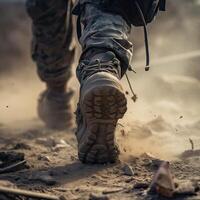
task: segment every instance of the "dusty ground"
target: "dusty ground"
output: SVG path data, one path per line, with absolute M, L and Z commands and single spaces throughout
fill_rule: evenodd
M 153 175 L 157 169 L 157 164 L 152 159 L 145 155 L 138 157 L 133 156 L 125 157 L 126 153 L 123 152 L 119 163 L 110 165 L 85 165 L 80 163 L 77 158 L 76 141 L 73 134 L 74 130 L 69 130 L 65 132 L 56 132 L 51 130 L 47 130 L 36 121 L 34 123 L 34 128 L 23 131 L 19 129 L 11 130 L 1 125 L 0 132 L 0 146 L 1 150 L 10 150 L 25 153 L 29 168 L 18 172 L 0 175 L 0 180 L 9 180 L 20 188 L 28 189 L 47 193 L 65 197 L 70 200 L 75 199 L 89 199 L 91 194 L 97 195 L 101 195 L 103 194 L 113 200 L 122 199 L 142 199 L 157 199 L 159 200 L 164 199 L 158 196 L 152 196 L 146 195 L 146 190 L 151 182 Z M 200 182 L 200 161 L 199 157 L 188 159 L 184 161 L 175 161 L 171 162 L 171 168 L 172 172 L 177 179 L 185 181 L 194 179 Z M 134 174 L 130 176 L 125 174 L 124 167 L 127 164 L 133 168 Z M 198 196 L 188 196 L 176 198 L 174 199 L 200 199 L 200 192 Z M 56 143 L 59 143 L 61 139 L 66 141 L 65 147 L 55 147 Z M 119 133 L 118 139 L 122 140 L 126 135 Z M 142 183 L 144 186 L 137 186 Z M 48 176 L 48 181 L 44 178 Z
M 38 95 L 44 87 L 37 78 L 33 64 L 30 59 L 29 45 L 30 37 L 30 24 L 22 5 L 9 5 L 4 2 L 0 7 L 3 16 L 0 20 L 0 26 L 4 28 L 0 35 L 1 42 L 0 57 L 0 151 L 6 151 L 10 150 L 24 153 L 29 168 L 24 170 L 7 174 L 0 174 L 0 180 L 8 180 L 20 188 L 28 189 L 66 197 L 66 199 L 89 199 L 92 195 L 103 194 L 111 199 L 136 199 L 147 200 L 152 199 L 163 200 L 161 197 L 146 195 L 146 191 L 158 166 L 154 159 L 142 154 L 149 152 L 159 159 L 169 160 L 171 164 L 171 170 L 176 179 L 183 180 L 195 180 L 200 183 L 200 161 L 199 156 L 183 160 L 176 157 L 186 150 L 191 149 L 189 138 L 194 141 L 195 149 L 200 148 L 200 139 L 199 135 L 200 123 L 199 106 L 200 94 L 199 58 L 180 62 L 171 62 L 158 65 L 153 67 L 150 73 L 144 73 L 142 68 L 137 69 L 137 75 L 129 74 L 139 99 L 135 105 L 131 102 L 128 94 L 129 104 L 128 113 L 117 128 L 117 137 L 121 152 L 120 162 L 112 165 L 94 166 L 81 164 L 77 159 L 76 142 L 74 135 L 75 128 L 61 132 L 54 131 L 46 129 L 36 116 L 36 107 Z M 179 0 L 174 4 L 170 4 L 170 12 L 162 17 L 152 26 L 150 39 L 153 59 L 157 59 L 164 56 L 187 52 L 199 49 L 199 7 L 193 5 Z M 144 60 L 143 38 L 139 31 L 135 30 L 135 47 L 136 51 L 134 55 L 135 60 Z M 195 196 L 185 196 L 174 198 L 179 200 L 186 199 L 200 199 L 200 192 Z M 130 177 L 123 172 L 126 165 L 132 167 L 134 173 Z M 77 95 L 73 99 L 73 111 L 75 111 Z M 128 90 L 127 83 L 123 80 L 124 88 Z M 71 85 L 78 85 L 74 78 Z

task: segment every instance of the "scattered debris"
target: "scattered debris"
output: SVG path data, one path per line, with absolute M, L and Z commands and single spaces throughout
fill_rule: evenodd
M 90 194 L 89 199 L 90 200 L 109 200 L 109 197 L 104 195 L 98 194 Z
M 50 160 L 49 156 L 39 155 L 38 158 L 38 160 L 42 161 L 51 162 L 51 158 Z
M 143 189 L 144 190 L 149 188 L 149 183 L 145 182 L 139 182 L 135 184 L 133 188 L 136 189 Z
M 160 167 L 159 169 L 155 175 L 151 184 L 150 187 L 149 193 L 157 193 L 165 197 L 173 197 L 175 189 L 175 184 L 173 180 L 172 175 L 170 171 L 170 166 L 169 162 L 163 162 Z
M 181 182 L 177 183 L 177 187 L 174 193 L 176 195 L 196 195 L 197 191 L 199 191 L 200 188 L 199 187 L 197 182 L 187 181 L 183 181 L 185 182 Z
M 190 138 L 189 137 L 189 141 L 191 145 L 191 149 L 194 150 L 194 143 L 192 139 Z
M 0 168 L 0 174 L 7 173 L 15 172 L 23 169 L 27 168 L 26 161 L 27 160 L 22 160 L 24 161 L 20 161 L 16 163 L 15 163 L 4 168 Z
M 121 192 L 125 189 L 117 189 L 115 190 L 108 190 L 101 192 L 105 195 L 112 194 Z
M 52 150 L 57 151 L 67 148 L 68 148 L 72 147 L 62 139 L 56 143 L 55 147 L 52 148 Z
M 124 173 L 124 175 L 130 176 L 134 176 L 135 174 L 133 169 L 130 165 L 126 164 L 125 164 L 122 169 Z
M 55 196 L 41 193 L 29 191 L 27 190 L 16 189 L 5 187 L 0 186 L 0 193 L 11 195 L 15 195 L 20 196 L 32 198 L 42 199 L 49 200 L 59 200 L 61 199 Z
M 161 165 L 164 161 L 165 160 L 162 160 L 153 155 L 153 154 L 147 152 L 145 153 L 144 153 L 140 156 L 146 160 L 143 160 L 145 165 L 148 165 L 155 170 L 157 170 Z
M 52 137 L 48 137 L 50 138 L 37 138 L 36 141 L 37 144 L 43 145 L 47 147 L 52 147 L 56 146 L 56 143 L 54 138 Z
M 50 138 L 38 138 L 36 141 L 36 143 L 40 144 L 52 149 L 54 151 L 58 151 L 64 148 L 72 147 L 62 139 L 58 140 L 52 137 L 48 137 Z
M 12 163 L 17 161 L 21 161 L 24 160 L 25 155 L 23 154 L 25 153 L 21 153 L 13 151 L 1 151 L 0 154 L 0 160 L 3 162 Z
M 25 155 L 23 153 L 13 152 L 0 152 L 0 162 L 1 160 L 0 167 L 0 174 L 7 173 L 15 172 L 20 170 L 28 168 L 28 166 L 26 164 Z

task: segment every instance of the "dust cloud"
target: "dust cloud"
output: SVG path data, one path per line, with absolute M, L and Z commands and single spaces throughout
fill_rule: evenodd
M 200 59 L 198 56 L 192 59 L 174 60 L 167 62 L 158 62 L 156 61 L 169 56 L 175 57 L 180 54 L 198 50 L 200 45 L 199 28 L 199 15 L 200 6 L 193 1 L 182 0 L 172 1 L 169 0 L 169 11 L 161 16 L 149 27 L 152 58 L 152 63 L 155 63 L 149 72 L 145 72 L 140 63 L 144 60 L 143 38 L 140 30 L 134 28 L 132 38 L 135 48 L 133 63 L 138 74 L 128 73 L 138 97 L 138 101 L 134 104 L 130 99 L 131 95 L 127 95 L 129 100 L 128 105 L 128 111 L 124 119 L 119 122 L 124 126 L 118 126 L 118 138 L 123 156 L 136 155 L 146 152 L 149 152 L 159 157 L 170 159 L 179 153 L 190 148 L 189 137 L 193 140 L 197 149 L 200 145 L 199 131 L 200 127 L 200 72 L 199 63 Z M 11 52 L 8 47 L 6 52 L 2 49 L 0 52 L 0 58 L 4 61 L 0 63 L 0 124 L 10 124 L 17 127 L 18 122 L 37 119 L 36 108 L 38 95 L 44 88 L 44 84 L 41 83 L 37 77 L 35 67 L 30 58 L 30 23 L 21 4 L 18 7 L 6 4 L 8 13 L 12 13 L 13 17 L 8 16 L 4 13 L 5 18 L 1 18 L 0 24 L 4 29 L 3 34 L 0 35 L 6 48 L 8 44 L 16 50 Z M 126 80 L 122 80 L 126 91 L 130 91 L 129 90 Z M 76 95 L 73 102 L 77 102 L 77 95 Z M 71 81 L 76 84 L 75 77 Z M 2 10 L 4 5 L 1 4 L 0 9 Z M 14 7 L 17 12 L 13 13 Z M 16 40 L 12 37 L 17 35 Z
M 200 113 L 200 71 L 199 64 L 200 60 L 199 53 L 200 46 L 199 39 L 199 12 L 200 8 L 195 1 L 179 1 L 169 1 L 168 4 L 169 11 L 157 19 L 155 23 L 150 26 L 150 39 L 152 55 L 152 67 L 150 72 L 144 72 L 144 68 L 141 67 L 141 61 L 144 56 L 144 50 L 140 38 L 140 44 L 137 44 L 137 36 L 143 35 L 137 30 L 133 31 L 133 38 L 138 48 L 134 55 L 133 64 L 136 68 L 137 74 L 129 74 L 136 92 L 139 98 L 135 104 L 129 99 L 129 109 L 125 119 L 122 122 L 129 137 L 123 145 L 127 152 L 131 155 L 135 152 L 139 153 L 150 152 L 158 156 L 169 158 L 185 150 L 190 149 L 189 138 L 193 139 L 197 149 L 200 147 L 199 133 Z M 128 91 L 128 87 L 124 79 L 124 83 Z M 178 59 L 182 57 L 184 59 Z

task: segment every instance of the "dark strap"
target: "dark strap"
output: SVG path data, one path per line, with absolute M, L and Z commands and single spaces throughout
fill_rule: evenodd
M 79 40 L 82 34 L 81 20 L 81 15 L 79 14 L 78 16 L 76 25 L 77 29 L 77 36 Z
M 150 62 L 150 54 L 149 45 L 148 36 L 147 25 L 145 20 L 144 15 L 142 11 L 138 2 L 136 1 L 138 0 L 133 1 L 135 2 L 135 5 L 138 11 L 140 16 L 143 23 L 144 31 L 145 46 L 146 54 L 146 64 L 145 71 L 149 71 L 150 67 L 149 68 Z
M 166 0 L 160 0 L 159 3 L 159 10 L 162 11 L 166 11 Z

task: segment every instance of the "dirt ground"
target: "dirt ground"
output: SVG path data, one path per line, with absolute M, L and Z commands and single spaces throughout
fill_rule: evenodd
M 146 200 L 157 199 L 157 200 L 166 199 L 156 195 L 147 195 L 146 192 L 152 180 L 153 175 L 158 168 L 154 158 L 148 157 L 148 155 L 125 157 L 126 153 L 122 150 L 122 154 L 119 162 L 115 164 L 105 165 L 85 165 L 80 163 L 77 158 L 76 142 L 73 129 L 66 132 L 57 132 L 50 130 L 44 128 L 39 122 L 35 121 L 34 124 L 34 128 L 23 130 L 18 129 L 12 130 L 1 125 L 0 132 L 0 150 L 6 150 L 18 152 L 23 152 L 29 168 L 21 171 L 0 175 L 0 180 L 6 180 L 11 182 L 20 188 L 32 190 L 65 197 L 66 199 L 73 200 L 77 199 L 84 200 L 99 198 L 100 199 L 107 197 L 114 200 L 123 199 L 131 200 L 136 199 Z M 200 182 L 200 161 L 199 157 L 188 159 L 183 161 L 177 160 L 171 162 L 171 170 L 176 179 L 185 181 L 192 180 Z M 195 195 L 183 196 L 175 198 L 180 200 L 185 199 L 191 200 L 200 199 L 200 192 Z M 123 168 L 127 165 L 133 168 L 133 174 L 127 173 Z M 122 140 L 126 136 L 122 132 L 118 135 L 118 139 Z M 67 141 L 62 145 L 58 145 L 64 141 L 59 141 L 62 140 Z
M 0 152 L 12 151 L 25 154 L 26 168 L 12 173 L 0 173 L 0 184 L 7 184 L 9 188 L 16 187 L 54 195 L 69 200 L 102 200 L 106 199 L 115 200 L 163 200 L 167 199 L 154 193 L 150 195 L 147 192 L 153 177 L 160 164 L 164 160 L 170 161 L 171 171 L 176 180 L 185 182 L 189 180 L 196 183 L 200 188 L 200 161 L 199 154 L 181 160 L 180 156 L 183 152 L 191 149 L 190 138 L 194 143 L 194 149 L 200 149 L 200 139 L 199 135 L 200 123 L 199 105 L 200 97 L 200 80 L 199 59 L 169 62 L 153 66 L 149 73 L 144 73 L 143 68 L 136 68 L 137 75 L 129 74 L 130 78 L 139 97 L 135 105 L 130 99 L 130 95 L 127 95 L 128 101 L 128 111 L 124 119 L 120 121 L 116 133 L 121 153 L 120 160 L 117 164 L 101 165 L 84 165 L 79 162 L 77 156 L 76 140 L 74 134 L 76 126 L 66 131 L 57 131 L 46 129 L 37 117 L 36 110 L 38 94 L 44 89 L 44 85 L 39 81 L 35 71 L 35 67 L 30 58 L 30 33 L 31 27 L 22 4 L 12 4 L 0 2 L 0 10 L 2 14 L 0 21 L 0 27 L 3 27 L 0 36 L 1 45 L 0 54 Z M 199 7 L 187 1 L 179 0 L 170 4 L 170 12 L 162 16 L 150 28 L 151 32 L 150 39 L 153 61 L 168 55 L 175 55 L 179 53 L 185 53 L 199 49 Z M 133 39 L 135 46 L 134 58 L 137 64 L 144 59 L 143 38 L 140 30 L 133 30 Z M 192 195 L 177 195 L 172 199 L 179 200 L 200 200 L 200 191 Z M 69 85 L 74 87 L 76 93 L 72 101 L 73 113 L 75 110 L 78 93 L 78 84 L 74 75 Z M 11 196 L 5 200 L 15 200 L 24 199 Z M 126 81 L 122 80 L 125 90 L 129 91 Z M 4 199 L 0 192 L 0 200 Z M 1 181 L 10 181 L 7 183 Z

